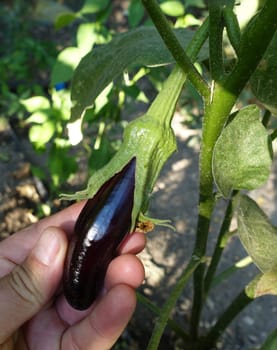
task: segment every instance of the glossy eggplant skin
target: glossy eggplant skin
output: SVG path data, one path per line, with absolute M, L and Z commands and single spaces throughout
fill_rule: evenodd
M 70 242 L 65 265 L 64 276 L 64 293 L 67 300 L 72 307 L 79 310 L 84 310 L 88 308 L 97 297 L 103 288 L 105 276 L 108 266 L 111 261 L 117 254 L 118 248 L 123 239 L 129 231 L 131 226 L 131 217 L 134 198 L 136 160 L 134 157 L 120 172 L 116 174 L 99 189 L 95 196 L 87 201 L 78 218 L 75 225 L 73 237 Z

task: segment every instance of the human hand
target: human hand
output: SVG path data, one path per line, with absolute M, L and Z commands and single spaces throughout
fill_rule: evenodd
M 93 350 L 99 350 L 110 349 L 123 331 L 131 317 L 136 305 L 135 288 L 141 284 L 144 278 L 144 271 L 142 263 L 135 255 L 145 247 L 145 236 L 141 233 L 134 233 L 128 236 L 121 247 L 121 255 L 115 258 L 109 266 L 105 280 L 105 289 L 102 294 L 88 310 L 82 311 L 73 310 L 62 295 L 61 281 L 67 246 L 67 236 L 72 234 L 75 221 L 82 208 L 83 203 L 78 203 L 15 234 L 0 243 L 0 349 L 11 349 L 68 350 L 72 349 Z

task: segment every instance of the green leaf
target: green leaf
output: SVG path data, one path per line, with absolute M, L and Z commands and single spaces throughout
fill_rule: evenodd
M 276 270 L 274 271 L 269 271 L 263 274 L 259 274 L 256 278 L 249 283 L 246 288 L 246 293 L 249 297 L 253 298 L 257 298 L 261 296 L 268 295 L 277 295 L 277 272 Z
M 51 74 L 51 84 L 54 85 L 61 82 L 66 82 L 70 80 L 72 78 L 74 70 L 79 63 L 81 59 L 84 55 L 83 51 L 79 48 L 75 47 L 69 47 L 65 49 L 58 55 L 58 56 L 52 71 Z
M 68 155 L 68 149 L 66 146 L 65 148 L 58 146 L 60 145 L 53 144 L 51 148 L 48 160 L 48 164 L 51 175 L 53 182 L 54 187 L 60 186 L 65 183 L 65 182 L 71 175 L 76 173 L 77 169 L 77 163 L 74 157 Z
M 269 335 L 265 342 L 260 349 L 261 350 L 276 350 L 277 348 L 277 329 L 276 329 Z
M 267 179 L 270 173 L 270 168 L 272 163 L 271 154 L 271 150 L 269 146 L 269 139 L 266 130 L 260 120 L 259 108 L 255 105 L 249 105 L 231 116 L 229 122 L 220 135 L 215 146 L 213 156 L 213 174 L 217 187 L 224 197 L 228 197 L 234 189 L 240 190 L 243 189 L 251 190 L 260 187 Z
M 82 50 L 84 55 L 90 51 L 95 43 L 97 38 L 97 35 L 95 31 L 95 23 L 84 23 L 80 25 L 79 25 L 77 33 L 77 46 Z
M 266 108 L 270 110 L 273 115 L 277 116 L 277 34 L 275 34 L 270 44 L 251 79 L 251 85 L 253 92 L 260 101 L 264 104 Z
M 20 103 L 25 107 L 28 112 L 33 113 L 38 111 L 41 110 L 49 109 L 50 107 L 50 103 L 48 99 L 46 97 L 42 96 L 34 96 L 36 97 L 27 98 L 29 99 L 20 100 Z
M 95 99 L 102 90 L 113 80 L 127 69 L 138 65 L 151 66 L 167 64 L 174 62 L 173 58 L 154 27 L 141 27 L 116 36 L 113 40 L 107 44 L 95 48 L 83 58 L 74 73 L 71 91 L 71 97 L 73 105 L 71 113 L 71 117 L 72 121 L 80 118 L 84 111 L 93 105 Z M 184 48 L 187 46 L 193 35 L 192 30 L 180 29 L 176 29 L 175 33 Z M 199 57 L 200 61 L 204 59 L 209 55 L 206 45 Z
M 43 124 L 39 125 L 33 125 L 29 130 L 29 138 L 31 142 L 35 144 L 36 147 L 40 148 L 44 146 L 51 138 L 54 134 L 55 130 L 55 126 L 53 122 L 49 121 L 48 121 Z
M 140 22 L 142 19 L 144 15 L 144 8 L 141 2 L 141 0 L 132 0 L 129 6 L 128 11 L 128 21 L 131 27 L 133 28 L 137 26 Z
M 95 113 L 97 113 L 108 103 L 109 99 L 109 95 L 112 89 L 113 85 L 111 82 L 100 94 L 99 94 L 95 100 Z
M 44 169 L 41 168 L 33 165 L 32 164 L 31 169 L 33 176 L 34 176 L 42 180 L 45 180 L 46 178 L 46 174 L 44 170 Z
M 59 30 L 71 24 L 77 17 L 78 16 L 74 13 L 70 12 L 64 12 L 66 13 L 62 13 L 57 16 L 56 16 L 54 25 L 56 30 Z
M 162 2 L 160 5 L 161 10 L 167 15 L 169 16 L 178 17 L 184 15 L 185 11 L 184 5 L 179 1 L 173 0 L 169 0 Z
M 81 14 L 91 14 L 99 12 L 105 9 L 109 3 L 110 0 L 86 0 L 81 10 L 80 11 Z
M 245 195 L 241 195 L 238 200 L 238 206 L 237 210 L 238 216 L 238 231 L 239 237 L 244 247 L 257 267 L 264 273 L 276 270 L 277 266 L 277 229 L 271 223 L 263 211 L 259 207 L 254 200 Z
M 29 116 L 26 120 L 27 123 L 31 123 L 42 124 L 46 122 L 49 118 L 50 113 L 50 109 L 46 110 L 42 110 L 34 113 Z
M 91 175 L 96 171 L 98 170 L 108 163 L 109 160 L 111 159 L 115 152 L 108 138 L 104 135 L 102 135 L 101 140 L 100 146 L 98 149 L 94 149 L 89 159 L 89 170 Z

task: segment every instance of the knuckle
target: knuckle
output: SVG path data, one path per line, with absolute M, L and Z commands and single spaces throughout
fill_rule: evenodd
M 35 277 L 33 273 L 23 264 L 22 266 L 18 266 L 11 272 L 9 280 L 10 287 L 20 300 L 27 304 L 36 305 L 40 305 L 43 301 L 43 297 L 38 287 L 38 282 Z
M 69 350 L 67 349 L 76 350 L 81 350 L 81 348 L 78 343 L 73 334 L 71 333 L 73 332 L 66 332 L 66 333 L 62 339 L 60 348 L 63 350 Z

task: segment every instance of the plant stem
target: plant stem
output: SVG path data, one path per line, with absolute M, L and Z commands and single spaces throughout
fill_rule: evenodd
M 157 119 L 158 122 L 161 121 L 161 115 L 160 111 L 162 110 L 165 117 L 162 122 L 169 127 L 171 123 L 176 108 L 176 104 L 183 88 L 183 86 L 186 80 L 187 76 L 181 68 L 177 65 L 176 65 L 163 85 L 161 90 L 152 103 L 147 112 L 147 114 L 152 116 L 152 118 Z
M 220 81 L 214 84 L 211 99 L 205 106 L 205 114 L 203 124 L 202 148 L 200 158 L 200 194 L 204 199 L 211 198 L 213 182 L 211 169 L 213 148 L 217 139 L 220 134 L 239 95 L 245 85 L 256 68 L 276 30 L 277 26 L 276 16 L 277 12 L 277 1 L 273 0 L 268 0 L 263 8 L 257 16 L 251 25 L 247 27 L 241 39 L 240 56 L 236 65 L 231 73 Z
M 222 244 L 222 241 L 226 233 L 227 232 L 228 232 L 231 221 L 233 214 L 233 204 L 231 200 L 229 200 L 228 206 L 227 206 L 224 219 L 221 226 L 216 244 L 209 267 L 208 267 L 204 281 L 204 296 L 207 296 L 209 290 L 212 282 L 219 262 L 225 245 Z
M 193 255 L 182 275 L 178 281 L 175 285 L 166 302 L 161 310 L 160 315 L 153 330 L 151 338 L 148 345 L 147 350 L 154 350 L 158 349 L 161 337 L 167 324 L 170 314 L 178 299 L 183 291 L 184 287 L 186 284 L 189 278 L 200 263 L 202 261 Z
M 198 328 L 203 301 L 203 278 L 205 270 L 205 266 L 203 262 L 196 270 L 193 277 L 194 289 L 192 308 L 191 314 L 190 327 L 190 336 L 192 341 L 196 340 L 198 336 Z M 206 248 L 208 232 L 209 228 L 209 219 L 200 213 L 198 217 L 198 222 L 195 245 L 194 254 L 198 254 L 196 255 L 204 257 Z M 211 210 L 212 213 L 212 201 L 201 201 L 199 205 L 199 213 L 201 212 L 206 215 Z
M 277 137 L 277 129 L 275 129 L 270 136 L 272 141 L 274 141 Z
M 246 295 L 244 288 L 240 293 L 232 302 L 219 318 L 215 325 L 212 327 L 208 333 L 201 341 L 202 346 L 200 346 L 200 350 L 207 350 L 212 348 L 220 336 L 226 328 L 234 319 L 250 302 L 254 300 Z
M 154 115 L 160 115 L 155 112 L 156 108 L 160 108 L 161 104 L 165 104 L 164 108 L 168 110 L 167 113 L 168 117 L 166 121 L 168 123 L 172 122 L 171 121 L 177 100 L 187 76 L 182 68 L 178 64 L 174 69 L 165 83 L 162 90 L 158 95 L 152 104 L 147 113 Z M 187 51 L 188 56 L 189 56 L 193 62 L 197 58 L 198 53 L 206 40 L 208 35 L 208 24 L 209 22 L 207 18 L 196 32 L 192 40 L 188 46 Z M 161 327 L 154 330 L 151 342 L 154 342 L 155 345 L 160 338 L 163 330 Z M 157 335 L 154 334 L 158 331 Z
M 277 10 L 277 0 L 268 0 L 253 22 L 246 29 L 241 39 L 240 54 L 236 65 L 231 73 L 214 84 L 210 101 L 205 100 L 205 114 L 203 119 L 202 138 L 201 150 L 199 164 L 200 169 L 199 190 L 199 211 L 194 254 L 200 258 L 204 256 L 206 251 L 206 246 L 210 223 L 210 219 L 212 214 L 214 205 L 213 188 L 212 161 L 213 149 L 216 142 L 241 91 L 247 82 L 257 66 L 273 36 L 276 30 L 277 24 L 276 18 Z M 203 302 L 203 282 L 205 267 L 202 263 L 196 270 L 194 274 L 194 295 L 190 328 L 191 338 L 196 339 L 198 335 L 198 328 Z
M 224 239 L 229 230 L 231 222 L 234 212 L 234 203 L 233 199 L 237 196 L 239 192 L 237 191 L 233 191 L 232 195 L 232 199 L 229 200 L 222 223 L 219 233 L 218 237 L 209 267 L 208 267 L 204 281 L 204 295 L 206 296 L 211 286 L 218 265 L 223 251 L 226 245 L 226 242 L 223 242 Z
M 269 123 L 271 116 L 271 112 L 268 110 L 266 110 L 264 114 L 262 120 L 262 124 L 263 122 L 264 127 L 267 127 Z
M 232 6 L 226 6 L 223 10 L 223 16 L 225 25 L 230 42 L 235 51 L 237 56 L 239 55 L 239 51 L 241 35 L 240 29 L 239 25 L 238 20 L 234 12 Z
M 208 4 L 209 4 L 209 15 L 210 19 L 209 24 L 209 38 L 210 60 L 210 71 L 212 79 L 216 81 L 222 77 L 224 72 L 223 63 L 222 41 L 224 24 L 223 26 L 222 7 L 222 0 L 210 0 Z
M 162 310 L 148 299 L 148 298 L 137 292 L 137 298 L 140 303 L 144 305 L 150 310 L 158 316 L 160 316 L 162 311 Z M 187 333 L 184 332 L 183 328 L 179 326 L 180 325 L 173 320 L 174 319 L 169 318 L 167 323 L 170 327 L 175 333 L 177 335 L 181 338 L 187 341 L 189 337 Z
M 161 105 L 163 110 L 167 116 L 164 121 L 167 125 L 170 125 L 176 106 L 177 101 L 181 92 L 187 77 L 187 75 L 181 67 L 177 64 L 173 70 L 168 78 L 163 85 L 162 89 L 153 102 L 150 107 L 147 113 L 156 117 L 159 118 Z M 208 36 L 208 19 L 203 22 L 203 23 L 197 30 L 187 48 L 187 54 L 190 59 L 194 62 L 199 52 L 206 40 Z
M 243 258 L 230 267 L 223 271 L 215 277 L 212 281 L 210 288 L 213 288 L 220 284 L 223 280 L 225 280 L 229 277 L 234 273 L 240 269 L 244 268 L 253 262 L 250 256 L 245 256 L 247 257 Z
M 189 58 L 193 63 L 197 59 L 197 55 L 207 39 L 209 34 L 209 17 L 207 17 L 195 33 L 192 39 L 188 45 L 186 49 L 186 53 Z
M 229 91 L 233 96 L 237 97 L 245 85 L 256 68 L 271 40 L 276 31 L 277 27 L 276 15 L 277 15 L 277 0 L 267 0 L 264 6 L 256 17 L 252 20 L 243 33 L 240 40 L 239 57 L 238 61 L 230 75 L 226 79 L 226 81 L 221 81 L 224 83 L 225 89 Z
M 203 78 L 198 72 L 189 58 L 183 49 L 175 35 L 172 30 L 166 18 L 162 12 L 156 0 L 142 0 L 142 2 L 152 20 L 160 35 L 166 45 L 175 59 L 178 64 L 188 76 L 188 78 L 199 92 L 206 100 L 209 96 L 209 89 L 206 82 Z

